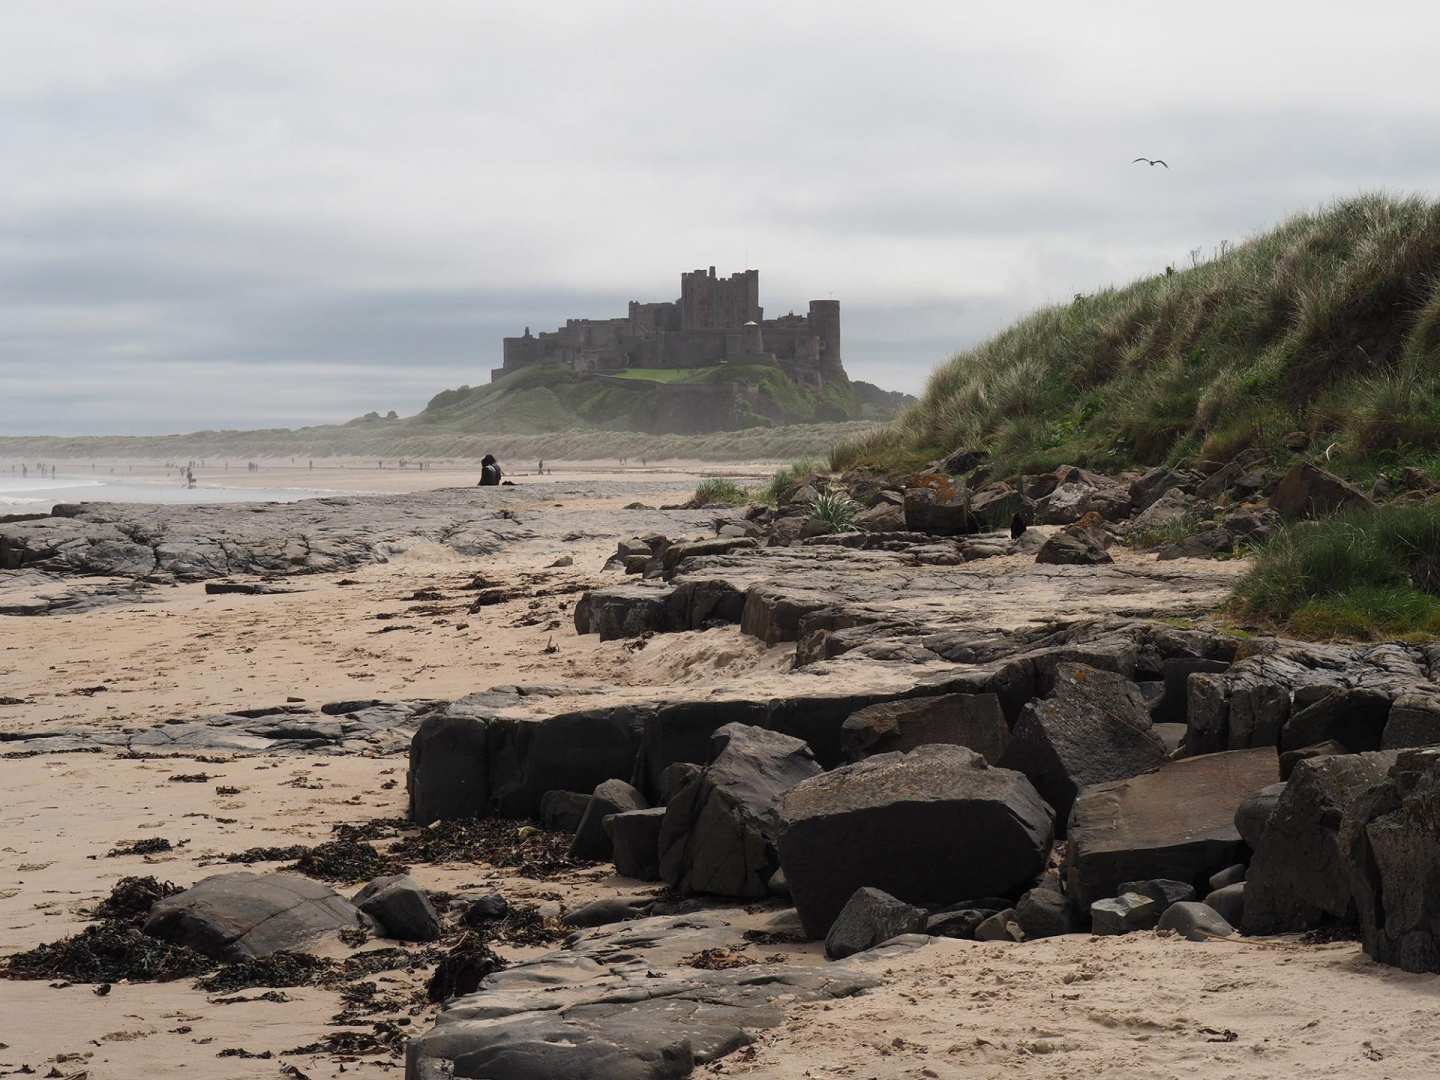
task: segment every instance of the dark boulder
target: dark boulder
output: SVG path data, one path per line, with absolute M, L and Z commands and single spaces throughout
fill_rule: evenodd
M 1314 702 L 1298 709 L 1283 726 L 1280 745 L 1283 752 L 1335 739 L 1353 753 L 1379 750 L 1390 709 L 1390 697 L 1382 691 L 1364 687 L 1332 689 Z
M 1000 764 L 1025 774 L 1056 812 L 1057 835 L 1063 837 L 1069 812 L 1079 790 L 1085 786 L 1132 777 L 1161 765 L 1167 758 L 1167 750 L 1153 730 L 1149 710 L 1138 685 L 1123 676 L 1067 661 L 1056 666 L 1055 687 L 1049 697 L 1026 704 L 1015 726 Z
M 1027 940 L 1061 935 L 1073 932 L 1075 928 L 1072 913 L 1066 897 L 1057 888 L 1037 887 L 1026 892 L 1014 906 L 1015 920 L 1023 931 Z
M 379 924 L 386 937 L 404 941 L 434 941 L 440 936 L 441 928 L 439 917 L 424 890 L 409 875 L 390 875 L 374 879 L 365 885 L 352 899 L 352 903 Z
M 931 915 L 926 921 L 925 933 L 931 936 L 973 940 L 978 926 L 1001 910 L 1005 910 L 1004 906 L 999 908 L 971 906 L 942 911 Z
M 992 693 L 949 694 L 884 702 L 858 710 L 847 718 L 841 728 L 841 745 L 848 759 L 854 761 L 879 753 L 910 750 L 924 744 L 941 743 L 964 746 L 981 754 L 992 764 L 997 763 L 1004 749 L 1008 731 L 998 697 Z
M 1341 830 L 1340 845 L 1352 897 L 1355 901 L 1364 950 L 1372 959 L 1413 972 L 1440 972 L 1440 802 L 1440 750 L 1400 750 L 1387 778 L 1353 801 Z
M 940 494 L 928 487 L 906 489 L 903 508 L 906 530 L 944 536 L 965 535 L 981 531 L 980 525 L 971 512 L 963 493 L 947 494 L 943 490 Z
M 1007 908 L 981 921 L 975 928 L 975 939 L 981 941 L 994 941 L 1017 942 L 1025 940 L 1024 930 L 1016 920 L 1015 908 Z
M 1240 860 L 1245 848 L 1234 824 L 1235 811 L 1244 799 L 1275 778 L 1276 756 L 1273 750 L 1254 749 L 1219 753 L 1168 762 L 1156 770 L 1128 779 L 1096 785 L 1082 790 L 1071 811 L 1065 866 L 1068 896 L 1085 911 L 1096 900 L 1114 896 L 1121 882 L 1162 878 L 1202 886 L 1213 872 Z
M 1266 786 L 1245 797 L 1236 811 L 1234 821 L 1237 831 L 1245 842 L 1252 850 L 1258 848 L 1271 816 L 1286 786 L 1283 781 Z
M 1331 755 L 1299 762 L 1275 806 L 1250 865 L 1247 881 L 1244 930 L 1254 935 L 1308 930 L 1331 924 L 1354 924 L 1356 915 L 1340 847 L 1340 827 L 1347 808 L 1366 789 L 1383 781 L 1398 751 L 1359 754 Z
M 1419 693 L 1400 695 L 1392 704 L 1382 738 L 1381 749 L 1393 749 L 1420 747 L 1440 744 L 1440 697 Z
M 659 802 L 666 805 L 673 796 L 690 783 L 697 779 L 703 770 L 703 765 L 687 761 L 675 761 L 664 767 L 660 772 L 658 783 Z M 647 725 L 647 737 L 650 729 Z
M 1296 766 L 1301 761 L 1328 756 L 1348 754 L 1348 750 L 1342 743 L 1332 739 L 1328 739 L 1322 742 L 1282 752 L 1279 758 L 1279 774 L 1282 781 L 1288 781 Z
M 1122 893 L 1118 896 L 1094 901 L 1090 906 L 1091 932 L 1100 935 L 1118 935 L 1154 928 L 1161 914 L 1154 899 L 1138 893 Z
M 643 795 L 634 787 L 623 780 L 611 779 L 602 782 L 595 787 L 576 831 L 570 849 L 571 856 L 579 859 L 606 860 L 612 856 L 611 839 L 604 826 L 604 817 L 630 811 L 647 809 L 648 804 Z
M 1247 883 L 1240 881 L 1225 885 L 1213 890 L 1205 896 L 1204 903 L 1214 910 L 1232 926 L 1239 926 L 1243 924 Z
M 1137 513 L 1142 512 L 1168 493 L 1177 491 L 1181 493 L 1194 490 L 1203 478 L 1198 474 L 1163 466 L 1156 466 L 1131 482 L 1129 489 L 1130 500 Z
M 610 815 L 604 819 L 604 826 L 612 842 L 614 863 L 618 875 L 644 881 L 659 881 L 659 835 L 666 811 L 664 807 L 637 809 Z
M 1195 899 L 1197 892 L 1196 888 L 1191 884 L 1168 879 L 1152 879 L 1143 881 L 1122 882 L 1117 889 L 1117 895 L 1132 893 L 1148 897 L 1155 902 L 1157 917 L 1174 904 Z
M 1099 565 L 1112 563 L 1113 559 L 1098 540 L 1087 530 L 1076 529 L 1058 532 L 1045 541 L 1037 552 L 1036 562 L 1040 564 L 1061 565 Z
M 1213 891 L 1235 884 L 1244 882 L 1249 868 L 1244 864 L 1235 864 L 1212 875 L 1208 881 L 1209 889 Z
M 663 880 L 683 894 L 700 893 L 743 898 L 759 898 L 767 895 L 767 883 L 779 864 L 774 845 L 780 828 L 779 801 L 786 792 L 822 770 L 807 745 L 797 738 L 734 722 L 713 733 L 711 761 L 696 780 L 676 793 L 667 805 L 659 837 L 660 873 Z
M 300 950 L 313 943 L 316 938 L 341 930 L 373 925 L 365 914 L 328 887 L 303 875 L 283 872 L 261 875 L 246 871 L 236 871 L 207 877 L 191 888 L 159 901 L 152 908 L 143 930 L 148 935 L 191 948 L 213 958 L 228 961 L 267 957 L 275 952 Z
M 488 722 L 471 716 L 457 715 L 442 711 L 425 719 L 412 738 L 407 776 L 410 820 L 420 825 L 428 825 L 438 820 L 452 820 L 487 816 L 490 811 L 488 747 Z
M 1212 908 L 1202 902 L 1189 901 L 1176 903 L 1160 917 L 1156 930 L 1172 932 L 1191 941 L 1202 942 L 1216 938 L 1233 936 L 1235 928 Z
M 825 938 L 825 953 L 829 959 L 838 960 L 872 948 L 899 935 L 923 932 L 928 918 L 924 910 L 905 903 L 878 889 L 863 887 L 856 890 L 834 921 Z
M 982 530 L 992 531 L 1000 529 L 1012 521 L 1017 515 L 1024 518 L 1033 514 L 1033 503 L 1021 493 L 1002 482 L 987 485 L 973 494 L 970 501 L 970 510 Z
M 1234 548 L 1234 537 L 1226 528 L 1216 527 L 1199 531 L 1179 541 L 1161 547 L 1156 556 L 1158 561 L 1169 561 L 1181 558 L 1210 558 L 1231 553 Z
M 590 801 L 590 795 L 577 792 L 554 790 L 543 793 L 541 798 L 539 819 L 546 830 L 574 834 L 578 828 Z
M 1297 461 L 1279 482 L 1269 499 L 1271 508 L 1286 518 L 1323 517 L 1343 509 L 1372 508 L 1375 504 L 1364 492 L 1336 476 L 1305 461 Z
M 982 756 L 959 746 L 928 745 L 905 754 L 882 754 L 807 780 L 786 794 L 781 809 L 780 857 L 801 920 L 811 937 L 823 936 L 855 889 L 869 884 L 912 904 L 927 904 L 957 896 L 1018 895 L 1042 870 L 1052 842 L 1053 812 L 1021 773 L 988 766 Z

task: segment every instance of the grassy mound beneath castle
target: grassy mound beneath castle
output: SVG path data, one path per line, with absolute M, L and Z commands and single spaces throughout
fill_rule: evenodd
M 1075 297 L 1074 302 L 1042 309 L 973 349 L 958 353 L 934 372 L 920 401 L 884 429 L 841 443 L 832 452 L 832 466 L 909 464 L 959 448 L 987 448 L 1003 473 L 1036 471 L 1069 462 L 1103 469 L 1201 458 L 1224 461 L 1248 446 L 1281 449 L 1286 434 L 1303 431 L 1316 449 L 1328 449 L 1332 468 L 1363 481 L 1383 469 L 1410 464 L 1434 470 L 1440 465 L 1440 202 L 1370 194 L 1299 216 L 1198 266 Z
M 438 394 L 412 422 L 434 429 L 519 434 L 572 431 L 577 429 L 642 431 L 656 429 L 687 430 L 684 401 L 673 396 L 688 387 L 702 394 L 707 387 L 716 395 L 697 408 L 706 421 L 723 411 L 732 414 L 731 429 L 853 421 L 893 416 L 894 408 L 877 410 L 874 397 L 850 382 L 831 382 L 817 392 L 796 382 L 777 366 L 732 364 L 690 369 L 633 369 L 600 376 L 580 375 L 561 365 L 540 365 L 516 371 L 489 385 L 448 390 Z

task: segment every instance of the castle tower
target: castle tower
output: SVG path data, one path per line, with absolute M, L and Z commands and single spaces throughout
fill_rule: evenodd
M 845 377 L 841 356 L 840 303 L 834 300 L 812 300 L 809 304 L 809 320 L 810 331 L 821 339 L 820 352 L 820 366 L 823 373 L 836 377 Z
M 717 278 L 714 266 L 707 271 L 699 269 L 681 275 L 681 292 L 680 305 L 682 330 L 720 329 L 735 329 L 750 321 L 759 321 L 764 316 L 759 304 L 758 270 L 741 271 L 726 278 Z

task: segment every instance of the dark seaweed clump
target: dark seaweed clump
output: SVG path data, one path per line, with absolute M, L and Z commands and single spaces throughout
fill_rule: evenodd
M 77 935 L 41 945 L 0 962 L 0 978 L 61 980 L 76 983 L 111 983 L 122 980 L 139 981 L 166 981 L 199 974 L 215 967 L 215 961 L 187 947 L 175 945 L 145 935 L 140 928 L 154 903 L 181 890 L 175 885 L 149 877 L 124 877 L 113 888 L 111 894 L 94 909 L 98 921 Z
M 381 855 L 370 843 L 347 839 L 337 839 L 320 844 L 305 851 L 291 869 L 311 877 L 330 882 L 357 882 L 388 874 L 404 873 L 407 868 L 392 857 Z

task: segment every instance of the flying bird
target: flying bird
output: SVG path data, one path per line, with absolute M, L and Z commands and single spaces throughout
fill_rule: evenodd
M 1151 159 L 1143 157 L 1138 157 L 1132 160 L 1132 164 L 1144 162 L 1153 167 L 1158 164 L 1168 169 L 1168 165 L 1163 159 Z

